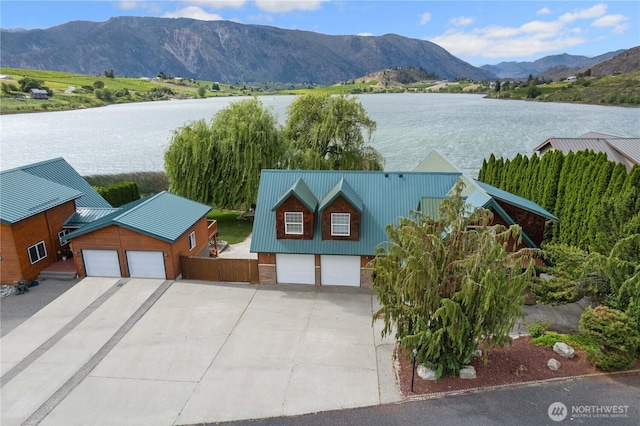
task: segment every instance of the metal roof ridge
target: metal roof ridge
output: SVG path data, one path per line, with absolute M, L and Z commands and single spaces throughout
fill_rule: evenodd
M 140 200 L 136 200 L 128 204 L 135 204 L 128 208 L 127 209 L 126 205 L 121 207 L 120 209 L 123 209 L 122 213 L 114 217 L 113 220 L 116 221 L 137 210 L 157 198 L 161 195 L 167 193 L 167 191 L 163 191 L 150 196 L 144 198 Z M 136 201 L 140 201 L 137 204 Z
M 20 170 L 24 171 L 28 173 L 27 169 L 29 168 L 38 166 L 62 160 L 66 162 L 63 157 L 54 157 L 56 158 L 40 161 L 41 162 L 32 163 L 25 165 L 19 166 L 9 169 L 0 171 L 0 173 L 11 172 L 11 171 Z

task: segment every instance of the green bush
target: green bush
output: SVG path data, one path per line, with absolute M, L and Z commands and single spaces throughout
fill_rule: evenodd
M 566 336 L 553 331 L 547 331 L 536 337 L 530 340 L 531 342 L 539 346 L 543 346 L 547 347 L 552 348 L 556 342 L 562 342 L 566 343 Z
M 594 309 L 589 307 L 583 313 L 579 322 L 580 331 L 585 335 L 592 337 L 599 342 L 600 348 L 588 353 L 588 359 L 598 368 L 605 371 L 621 370 L 630 367 L 634 364 L 640 343 L 640 335 L 635 321 L 623 312 L 603 306 L 599 306 Z
M 532 338 L 536 338 L 543 335 L 549 326 L 549 322 L 542 320 L 538 320 L 540 321 L 536 321 L 529 323 L 525 324 L 527 329 L 529 333 Z
M 96 188 L 97 192 L 108 202 L 114 207 L 118 207 L 133 201 L 138 200 L 140 196 L 137 184 L 134 182 L 122 182 L 106 187 L 100 187 Z

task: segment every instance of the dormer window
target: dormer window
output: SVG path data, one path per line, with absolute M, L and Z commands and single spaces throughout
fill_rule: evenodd
M 284 212 L 285 226 L 285 234 L 294 235 L 303 235 L 303 212 Z
M 350 236 L 350 213 L 331 213 L 331 236 Z

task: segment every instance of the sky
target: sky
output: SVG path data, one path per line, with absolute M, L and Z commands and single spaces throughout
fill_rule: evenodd
M 214 0 L 172 1 L 136 0 L 120 1 L 82 0 L 74 1 L 60 0 L 0 0 L 0 28 L 5 29 L 44 29 L 75 20 L 103 22 L 114 16 L 140 16 L 173 18 L 184 17 L 202 20 L 229 20 L 244 24 L 266 25 L 287 29 L 311 31 L 331 35 L 349 35 L 378 36 L 391 33 L 436 43 L 457 57 L 476 66 L 507 61 L 532 61 L 545 56 L 566 53 L 591 57 L 612 51 L 640 46 L 640 0 L 590 1 L 414 1 L 392 0 L 383 1 L 351 0 Z

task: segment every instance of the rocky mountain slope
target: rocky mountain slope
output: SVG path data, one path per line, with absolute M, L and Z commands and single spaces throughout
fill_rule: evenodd
M 578 68 L 589 67 L 589 66 L 614 57 L 626 51 L 623 49 L 592 57 L 564 54 L 547 56 L 532 62 L 503 62 L 493 65 L 483 65 L 481 68 L 491 72 L 502 78 L 525 78 L 531 75 L 535 76 L 557 67 Z
M 640 70 L 640 46 L 623 51 L 615 57 L 593 64 L 587 66 L 574 68 L 563 66 L 553 68 L 539 75 L 540 79 L 557 81 L 572 75 L 588 73 L 593 76 L 602 76 L 629 73 Z
M 305 31 L 287 30 L 273 27 L 241 24 L 228 21 L 202 21 L 183 18 L 175 19 L 140 17 L 117 17 L 104 22 L 75 21 L 43 30 L 3 31 L 0 63 L 6 67 L 61 71 L 101 75 L 107 70 L 114 70 L 116 74 L 129 77 L 156 76 L 160 71 L 172 76 L 230 82 L 309 82 L 327 84 L 357 78 L 377 70 L 399 67 L 420 67 L 442 79 L 467 78 L 481 80 L 496 78 L 492 72 L 475 67 L 455 57 L 440 47 L 430 42 L 390 34 L 376 37 L 348 35 L 334 36 Z

